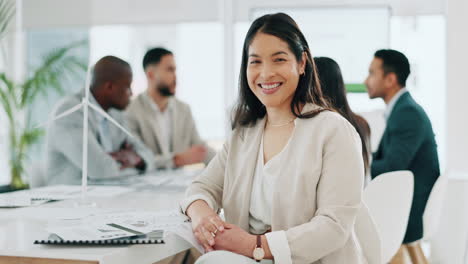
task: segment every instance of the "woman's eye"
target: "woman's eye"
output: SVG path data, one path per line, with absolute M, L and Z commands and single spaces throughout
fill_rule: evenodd
M 256 60 L 252 61 L 251 60 L 250 64 L 257 64 L 261 62 L 257 60 Z
M 278 62 L 282 62 L 287 60 L 283 58 L 282 58 L 278 58 L 273 61 Z

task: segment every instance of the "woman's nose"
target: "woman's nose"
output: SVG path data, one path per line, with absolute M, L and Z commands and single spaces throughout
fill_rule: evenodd
M 262 66 L 260 74 L 261 74 L 262 79 L 267 80 L 271 77 L 274 76 L 274 70 L 272 66 L 273 65 L 267 64 L 269 63 L 264 63 Z

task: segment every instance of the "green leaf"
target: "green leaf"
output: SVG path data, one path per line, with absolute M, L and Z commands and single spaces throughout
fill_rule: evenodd
M 50 88 L 60 93 L 64 91 L 61 86 L 61 81 L 66 77 L 66 73 L 72 73 L 76 75 L 85 72 L 87 65 L 75 56 L 68 54 L 71 50 L 85 44 L 85 41 L 81 41 L 53 51 L 47 54 L 44 58 L 44 62 L 34 73 L 32 77 L 27 80 L 22 86 L 23 90 L 22 91 L 20 105 L 23 107 L 33 102 L 38 94 L 45 94 Z
M 39 128 L 32 128 L 34 129 L 25 130 L 21 136 L 21 141 L 20 145 L 26 147 L 27 147 L 37 142 L 44 133 L 44 130 Z
M 14 1 L 10 0 L 0 0 L 0 41 L 4 35 L 5 34 L 12 19 L 12 18 L 15 14 L 15 5 Z
M 7 77 L 5 73 L 0 73 L 0 81 L 2 81 L 6 87 L 9 93 L 13 93 L 14 87 L 14 82 Z
M 0 101 L 3 107 L 4 111 L 6 114 L 9 120 L 13 120 L 13 113 L 11 105 L 9 101 L 8 95 L 2 90 L 0 90 Z
M 8 79 L 4 73 L 0 73 L 0 101 L 7 116 L 11 124 L 12 121 L 13 123 L 14 117 L 14 112 L 12 104 L 12 98 L 14 101 L 14 84 Z M 15 102 L 13 102 L 14 106 Z

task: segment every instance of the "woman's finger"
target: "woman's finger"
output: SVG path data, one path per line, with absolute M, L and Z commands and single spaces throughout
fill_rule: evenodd
M 217 225 L 213 224 L 215 223 L 209 222 L 205 224 L 205 229 L 212 234 L 213 238 L 219 230 L 218 229 Z
M 230 229 L 235 228 L 235 225 L 229 223 L 225 223 L 225 228 Z
M 211 248 L 213 246 L 215 241 L 214 240 L 213 232 L 208 231 L 206 228 L 202 227 L 202 233 L 208 243 L 208 244 Z
M 203 244 L 203 240 L 202 237 L 201 237 L 199 232 L 198 231 L 194 231 L 194 235 L 197 241 L 201 244 Z
M 210 222 L 215 225 L 216 229 L 222 232 L 224 230 L 225 226 L 224 227 L 225 223 L 225 222 L 220 219 L 221 218 L 217 216 L 215 217 L 210 218 Z
M 212 251 L 213 249 L 209 244 L 204 235 L 200 232 L 196 231 L 194 234 L 199 243 L 202 245 L 206 252 Z
M 211 246 L 203 245 L 203 246 L 205 250 L 205 252 L 209 252 L 213 251 L 213 248 Z

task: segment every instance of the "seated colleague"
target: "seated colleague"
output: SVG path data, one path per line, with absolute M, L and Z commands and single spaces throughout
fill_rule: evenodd
M 423 214 L 427 200 L 432 188 L 440 173 L 436 143 L 430 120 L 421 106 L 415 102 L 411 95 L 405 88 L 407 78 L 410 73 L 410 64 L 404 54 L 394 50 L 380 50 L 375 53 L 369 69 L 369 75 L 365 82 L 370 98 L 382 98 L 387 106 L 385 113 L 387 124 L 378 148 L 377 152 L 373 154 L 373 160 L 371 166 L 371 176 L 374 178 L 383 173 L 401 170 L 410 170 L 414 175 L 414 195 L 407 229 L 403 244 L 410 247 L 402 247 L 408 249 L 413 260 L 422 253 L 420 245 L 412 243 L 421 239 L 423 235 Z
M 92 179 L 105 179 L 129 174 L 128 168 L 133 168 L 136 172 L 152 168 L 153 154 L 136 138 L 131 138 L 117 127 L 94 110 L 89 107 L 88 158 L 88 177 Z M 81 182 L 82 159 L 83 111 L 79 110 L 62 119 L 55 121 L 48 130 L 48 164 L 49 184 L 76 184 Z M 89 99 L 90 103 L 100 107 L 119 123 L 124 125 L 124 119 L 121 111 L 128 105 L 131 94 L 132 71 L 128 63 L 116 57 L 108 56 L 99 60 L 93 68 Z M 55 109 L 54 117 L 80 103 L 85 94 L 84 90 L 61 101 Z
M 352 111 L 347 100 L 345 85 L 339 65 L 332 59 L 327 57 L 316 57 L 314 59 L 319 77 L 323 94 L 329 104 L 354 126 L 360 137 L 361 141 L 363 158 L 366 172 L 369 170 L 370 136 L 370 128 L 366 120 Z
M 173 53 L 163 48 L 155 48 L 148 51 L 145 55 L 143 61 L 143 66 L 147 79 L 148 88 L 146 92 L 139 95 L 133 100 L 128 108 L 127 113 L 128 122 L 131 129 L 153 152 L 155 156 L 155 163 L 157 168 L 173 168 L 203 162 L 206 164 L 211 160 L 215 153 L 211 148 L 207 147 L 198 134 L 190 108 L 187 104 L 179 100 L 174 97 L 176 88 L 176 68 Z
M 217 250 L 201 257 L 198 263 L 255 263 L 254 259 L 274 259 L 275 263 L 337 263 L 358 264 L 366 262 L 354 230 L 356 216 L 362 205 L 364 170 L 359 136 L 353 126 L 339 114 L 328 110 L 327 104 L 323 98 L 318 77 L 306 39 L 293 19 L 284 13 L 264 15 L 255 20 L 247 33 L 243 48 L 239 89 L 239 98 L 232 124 L 233 130 L 232 134 L 216 157 L 188 188 L 185 199 L 181 202 L 181 210 L 191 218 L 194 235 L 207 251 Z M 218 216 L 219 209 L 224 209 L 226 222 Z

